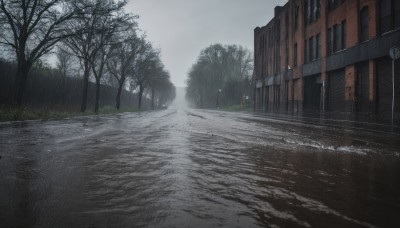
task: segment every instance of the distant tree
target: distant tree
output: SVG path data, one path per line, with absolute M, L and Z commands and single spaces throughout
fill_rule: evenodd
M 0 34 L 0 43 L 7 46 L 12 49 L 16 56 L 17 68 L 15 79 L 14 104 L 18 106 L 22 104 L 23 95 L 29 72 L 34 63 L 40 59 L 44 55 L 48 54 L 59 41 L 71 36 L 71 31 L 63 29 L 65 24 L 74 18 L 83 9 L 72 6 L 72 2 L 65 0 L 0 0 L 0 20 L 2 31 Z
M 196 63 L 193 65 L 188 74 L 187 84 L 188 84 L 186 96 L 189 101 L 197 107 L 202 108 L 212 108 L 219 105 L 223 99 L 225 105 L 239 104 L 247 94 L 249 96 L 250 81 L 251 71 L 252 73 L 253 62 L 250 51 L 240 46 L 234 45 L 225 46 L 218 44 L 214 44 L 202 50 Z
M 72 56 L 67 52 L 61 48 L 58 48 L 55 54 L 57 59 L 57 69 L 62 75 L 63 80 L 63 84 L 65 84 L 65 81 L 68 76 L 70 76 L 71 68 L 72 62 L 73 64 Z
M 150 85 L 151 93 L 151 98 L 152 110 L 156 107 L 160 107 L 160 106 L 165 104 L 166 105 L 174 100 L 176 95 L 175 86 L 171 83 L 170 78 L 170 76 L 168 72 L 164 70 L 162 70 L 159 75 L 159 76 L 153 78 L 153 79 Z

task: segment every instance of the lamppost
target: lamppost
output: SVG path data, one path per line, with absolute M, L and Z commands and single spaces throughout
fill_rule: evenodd
M 219 98 L 220 94 L 222 91 L 220 88 L 217 92 L 216 107 L 218 109 L 219 109 L 219 105 L 220 103 Z

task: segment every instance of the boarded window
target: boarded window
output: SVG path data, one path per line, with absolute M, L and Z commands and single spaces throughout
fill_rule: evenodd
M 369 15 L 368 11 L 368 7 L 364 7 L 361 11 L 360 16 L 360 42 L 361 42 L 365 41 L 369 39 L 369 35 L 368 20 Z

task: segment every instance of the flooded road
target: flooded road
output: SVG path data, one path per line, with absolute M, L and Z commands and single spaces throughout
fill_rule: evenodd
M 67 120 L 39 121 L 0 124 L 0 227 L 400 227 L 400 134 L 385 131 L 384 126 L 369 127 L 350 122 L 322 121 L 316 119 L 183 109 L 169 109 L 163 111 L 76 118 Z

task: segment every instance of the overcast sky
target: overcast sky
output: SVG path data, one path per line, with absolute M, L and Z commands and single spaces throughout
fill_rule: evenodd
M 201 50 L 210 45 L 215 43 L 228 44 L 237 44 L 248 48 L 253 52 L 253 31 L 256 26 L 264 26 L 273 16 L 274 6 L 286 4 L 287 0 L 130 0 L 127 10 L 139 16 L 139 27 L 148 34 L 148 40 L 153 42 L 154 46 L 161 49 L 163 62 L 170 73 L 172 82 L 178 87 L 184 87 L 188 70 L 196 60 Z

